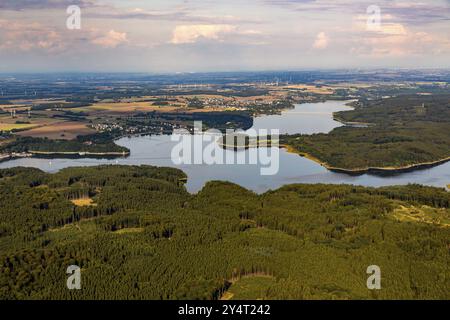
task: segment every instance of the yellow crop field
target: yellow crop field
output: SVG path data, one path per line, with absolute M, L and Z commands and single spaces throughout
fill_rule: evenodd
M 38 126 L 39 125 L 33 124 L 25 124 L 7 123 L 1 123 L 0 121 L 0 131 L 5 131 L 20 130 L 24 130 L 34 128 Z

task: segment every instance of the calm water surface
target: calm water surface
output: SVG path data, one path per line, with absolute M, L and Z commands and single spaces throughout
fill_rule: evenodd
M 149 165 L 175 167 L 184 171 L 188 176 L 187 189 L 191 192 L 198 192 L 208 180 L 225 180 L 235 183 L 259 193 L 272 189 L 276 189 L 286 184 L 299 183 L 313 183 L 352 184 L 368 186 L 376 186 L 399 185 L 414 183 L 443 187 L 450 183 L 450 162 L 430 169 L 421 170 L 384 177 L 367 174 L 359 176 L 351 176 L 329 171 L 315 162 L 287 152 L 284 149 L 280 150 L 280 170 L 275 176 L 261 176 L 259 165 L 174 165 L 171 159 L 172 148 L 178 143 L 171 141 L 171 136 L 149 136 L 122 138 L 116 143 L 131 149 L 130 157 L 111 160 L 103 159 L 52 159 L 26 158 L 0 163 L 0 168 L 6 168 L 18 166 L 35 167 L 48 172 L 55 172 L 61 169 L 74 166 L 93 166 L 103 164 L 139 165 L 144 164 Z M 298 105 L 292 110 L 288 110 L 279 115 L 269 115 L 255 118 L 253 129 L 279 129 L 281 133 L 293 134 L 298 133 L 308 134 L 321 132 L 326 133 L 342 125 L 332 119 L 332 112 L 350 109 L 343 102 L 339 101 L 328 101 L 324 103 L 311 103 Z M 236 155 L 234 151 L 224 151 Z

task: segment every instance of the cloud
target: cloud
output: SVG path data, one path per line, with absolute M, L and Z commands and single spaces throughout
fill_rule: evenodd
M 448 36 L 439 34 L 439 32 L 426 32 L 422 30 L 416 30 L 417 28 L 405 26 L 404 24 L 392 21 L 399 21 L 395 15 L 382 16 L 380 25 L 376 28 L 368 28 L 364 16 L 359 16 L 354 18 L 352 30 L 347 32 L 352 32 L 351 48 L 350 52 L 354 54 L 378 59 L 390 57 L 408 57 L 422 55 L 432 56 L 448 52 L 450 48 Z
M 64 29 L 58 30 L 48 26 L 38 23 L 25 23 L 9 20 L 0 20 L 0 51 L 15 52 L 44 52 L 48 54 L 57 54 L 65 52 L 74 52 L 86 48 L 86 45 L 97 46 L 105 48 L 114 48 L 124 43 L 128 42 L 127 37 L 127 33 L 118 32 L 114 30 L 104 31 L 97 29 L 83 29 L 78 32 L 71 32 Z
M 320 32 L 316 37 L 315 42 L 314 40 L 313 48 L 318 49 L 320 50 L 325 49 L 328 47 L 329 39 L 325 32 Z
M 386 6 L 384 10 L 389 12 L 397 17 L 398 21 L 410 25 L 429 24 L 433 24 L 440 21 L 448 21 L 450 18 L 450 1 L 390 1 L 390 3 L 382 6 Z
M 7 10 L 21 11 L 28 9 L 46 9 L 65 8 L 71 5 L 77 5 L 81 7 L 86 7 L 95 5 L 93 1 L 85 0 L 73 0 L 69 1 L 65 0 L 0 0 L 0 9 Z
M 402 24 L 394 21 L 400 21 L 397 17 L 390 14 L 384 14 L 380 16 L 379 23 L 375 24 L 375 23 L 371 21 L 370 16 L 366 15 L 359 15 L 353 18 L 353 28 L 357 31 L 366 31 L 388 35 L 402 35 L 406 34 L 406 27 Z
M 92 39 L 91 42 L 96 45 L 98 45 L 105 48 L 114 48 L 122 44 L 127 42 L 127 33 L 123 32 L 117 32 L 111 29 L 108 33 L 102 36 Z
M 207 64 L 212 68 L 239 68 L 257 64 L 262 68 L 276 65 L 281 68 L 327 66 L 331 67 L 372 63 L 379 65 L 389 64 L 398 57 L 399 65 L 418 66 L 427 65 L 448 66 L 450 49 L 448 27 L 450 13 L 448 0 L 400 0 L 396 1 L 380 0 L 375 2 L 381 9 L 381 27 L 372 31 L 367 29 L 367 5 L 374 4 L 373 0 L 254 0 L 243 3 L 236 0 L 222 3 L 218 0 L 136 1 L 114 0 L 0 0 L 0 16 L 10 21 L 0 22 L 0 61 L 11 69 L 24 67 L 19 63 L 12 65 L 16 57 L 24 56 L 29 63 L 43 61 L 42 65 L 52 68 L 59 59 L 64 63 L 72 58 L 75 64 L 84 65 L 86 61 L 105 63 L 105 56 L 117 59 L 125 54 L 130 58 L 128 64 L 140 69 L 151 64 L 159 70 L 189 70 L 204 69 Z M 82 9 L 82 30 L 67 30 L 65 7 L 70 4 L 78 4 Z M 234 60 L 226 59 L 232 52 Z M 111 65 L 116 69 L 128 67 Z M 351 48 L 354 55 L 348 54 Z M 217 60 L 224 61 L 222 66 Z
M 377 32 L 379 32 L 386 35 L 406 35 L 407 33 L 406 29 L 405 28 L 402 24 L 396 23 L 382 23 L 380 26 L 379 31 Z
M 0 51 L 22 51 L 22 52 L 34 50 L 44 50 L 47 52 L 58 52 L 65 49 L 65 45 L 60 34 L 51 28 L 38 23 L 23 23 L 7 20 L 0 20 L 0 27 L 2 40 L 0 43 Z
M 341 14 L 345 13 L 356 14 L 364 14 L 368 6 L 375 4 L 380 7 L 382 14 L 390 14 L 395 15 L 400 23 L 416 25 L 421 24 L 431 24 L 440 21 L 448 21 L 450 18 L 450 0 L 432 0 L 424 1 L 404 0 L 400 1 L 384 0 L 377 0 L 376 3 L 372 0 L 362 0 L 358 1 L 352 0 L 342 0 L 338 1 L 334 0 L 261 0 L 268 4 L 280 7 L 291 11 L 302 12 L 315 12 L 319 13 L 328 12 L 333 12 Z
M 450 53 L 450 41 L 444 37 L 421 31 L 419 32 L 414 32 L 405 28 L 401 33 L 396 32 L 391 34 L 387 33 L 370 37 L 360 39 L 357 44 L 351 49 L 351 53 L 374 58 L 391 57 L 410 57 L 416 55 L 437 55 L 446 53 Z
M 195 43 L 200 39 L 219 40 L 221 36 L 228 33 L 232 33 L 236 31 L 236 26 L 230 25 L 209 25 L 203 24 L 201 25 L 183 25 L 177 26 L 173 32 L 171 43 L 174 44 L 178 44 Z

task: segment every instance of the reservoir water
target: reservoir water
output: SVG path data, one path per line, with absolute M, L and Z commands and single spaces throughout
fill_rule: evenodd
M 280 150 L 279 170 L 277 174 L 269 176 L 260 175 L 260 165 L 221 164 L 209 165 L 204 164 L 192 165 L 175 165 L 171 158 L 172 149 L 178 142 L 171 142 L 171 137 L 167 135 L 161 136 L 149 136 L 127 137 L 120 139 L 116 143 L 131 149 L 131 154 L 128 158 L 110 159 L 50 159 L 30 158 L 18 159 L 0 163 L 0 168 L 6 168 L 18 166 L 35 167 L 48 172 L 55 172 L 67 167 L 80 166 L 92 166 L 104 164 L 137 165 L 143 164 L 148 165 L 174 167 L 181 169 L 188 175 L 187 189 L 191 192 L 199 192 L 206 182 L 213 180 L 223 180 L 235 183 L 259 193 L 293 183 L 312 183 L 349 184 L 373 186 L 402 185 L 412 183 L 443 187 L 450 183 L 450 162 L 431 168 L 387 176 L 379 176 L 368 174 L 353 176 L 329 171 L 320 165 L 312 161 L 290 153 L 283 149 Z M 326 133 L 343 124 L 333 120 L 332 113 L 336 111 L 349 110 L 343 101 L 328 101 L 323 103 L 309 103 L 296 105 L 294 109 L 285 111 L 280 115 L 268 115 L 255 118 L 253 129 L 279 129 L 281 133 L 293 134 L 298 133 L 310 134 L 315 133 Z M 233 151 L 228 150 L 224 152 L 237 154 Z

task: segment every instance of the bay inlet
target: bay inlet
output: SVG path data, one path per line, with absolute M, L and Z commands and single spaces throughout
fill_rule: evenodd
M 35 167 L 47 172 L 56 172 L 67 167 L 92 166 L 105 164 L 134 165 L 149 165 L 181 168 L 188 176 L 187 189 L 194 193 L 202 189 L 206 182 L 213 180 L 229 181 L 235 183 L 259 193 L 278 188 L 286 184 L 303 183 L 350 184 L 369 186 L 403 185 L 413 183 L 441 187 L 447 186 L 450 182 L 450 162 L 430 168 L 383 176 L 370 174 L 354 175 L 330 171 L 316 162 L 304 157 L 289 152 L 285 149 L 280 149 L 280 171 L 274 176 L 261 176 L 260 171 L 260 165 L 238 164 L 208 165 L 204 164 L 182 165 L 176 165 L 172 162 L 171 155 L 172 149 L 177 143 L 172 141 L 170 135 L 160 135 L 158 136 L 145 136 L 125 137 L 115 141 L 118 145 L 126 147 L 131 151 L 130 156 L 116 159 L 104 159 L 82 158 L 75 159 L 61 158 L 46 159 L 40 158 L 24 158 L 7 161 L 0 163 L 0 168 L 7 168 L 19 166 L 30 167 Z M 350 109 L 344 101 L 328 101 L 320 103 L 308 103 L 296 105 L 294 109 L 286 110 L 280 115 L 268 115 L 256 117 L 254 121 L 253 129 L 279 129 L 281 134 L 303 134 L 326 133 L 343 124 L 333 119 L 333 113 Z M 235 154 L 241 152 L 248 152 L 248 150 L 224 150 Z

